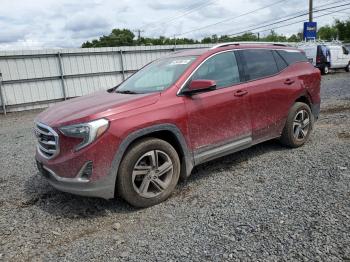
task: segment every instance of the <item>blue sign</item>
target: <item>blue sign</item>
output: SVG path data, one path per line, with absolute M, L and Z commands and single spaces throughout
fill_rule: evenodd
M 303 32 L 304 40 L 315 40 L 317 35 L 317 23 L 315 22 L 304 22 L 304 30 Z

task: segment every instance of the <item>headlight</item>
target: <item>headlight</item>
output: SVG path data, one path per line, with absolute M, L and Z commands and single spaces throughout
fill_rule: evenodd
M 99 119 L 86 123 L 78 124 L 62 127 L 58 129 L 65 135 L 65 136 L 84 139 L 83 140 L 83 141 L 75 147 L 75 151 L 77 151 L 85 147 L 90 144 L 103 134 L 108 128 L 109 126 L 109 121 L 105 119 Z

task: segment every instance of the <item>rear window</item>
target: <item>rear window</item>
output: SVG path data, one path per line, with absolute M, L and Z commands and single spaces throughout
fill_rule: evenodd
M 262 78 L 276 74 L 279 71 L 276 64 L 275 59 L 271 50 L 261 49 L 251 50 L 240 50 L 239 52 L 243 58 L 244 66 L 244 71 L 246 80 L 252 80 Z
M 308 62 L 308 60 L 304 53 L 301 52 L 296 50 L 277 50 L 277 53 L 280 54 L 283 59 L 290 65 L 297 62 Z

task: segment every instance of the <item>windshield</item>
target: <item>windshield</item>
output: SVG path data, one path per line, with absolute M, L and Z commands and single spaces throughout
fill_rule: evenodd
M 196 58 L 196 56 L 186 56 L 182 57 L 174 57 L 157 60 L 153 62 L 134 74 L 124 82 L 117 88 L 116 92 L 121 93 L 127 93 L 131 94 L 136 93 L 143 93 L 160 92 L 171 86 L 192 63 Z

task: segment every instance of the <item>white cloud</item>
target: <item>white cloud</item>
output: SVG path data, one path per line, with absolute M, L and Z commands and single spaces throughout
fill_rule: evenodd
M 63 0 L 34 0 L 30 1 L 10 0 L 1 0 L 0 19 L 0 49 L 32 48 L 78 47 L 84 42 L 111 32 L 112 28 L 145 29 L 143 35 L 154 37 L 164 35 L 169 37 L 217 22 L 221 20 L 234 17 L 246 12 L 271 4 L 278 0 L 255 0 L 251 1 L 241 0 L 136 0 L 132 1 L 124 0 L 87 0 L 83 1 Z M 259 25 L 264 22 L 283 17 L 302 10 L 306 11 L 308 7 L 308 0 L 287 0 L 282 3 L 249 15 L 244 16 L 207 28 L 183 35 L 180 37 L 199 38 L 214 34 L 227 34 L 239 32 L 253 26 Z M 301 31 L 302 23 L 290 26 L 279 29 L 276 32 L 288 35 Z M 333 16 L 326 16 L 318 19 L 319 25 L 332 23 Z M 332 4 L 327 0 L 319 0 L 315 5 L 327 3 Z

